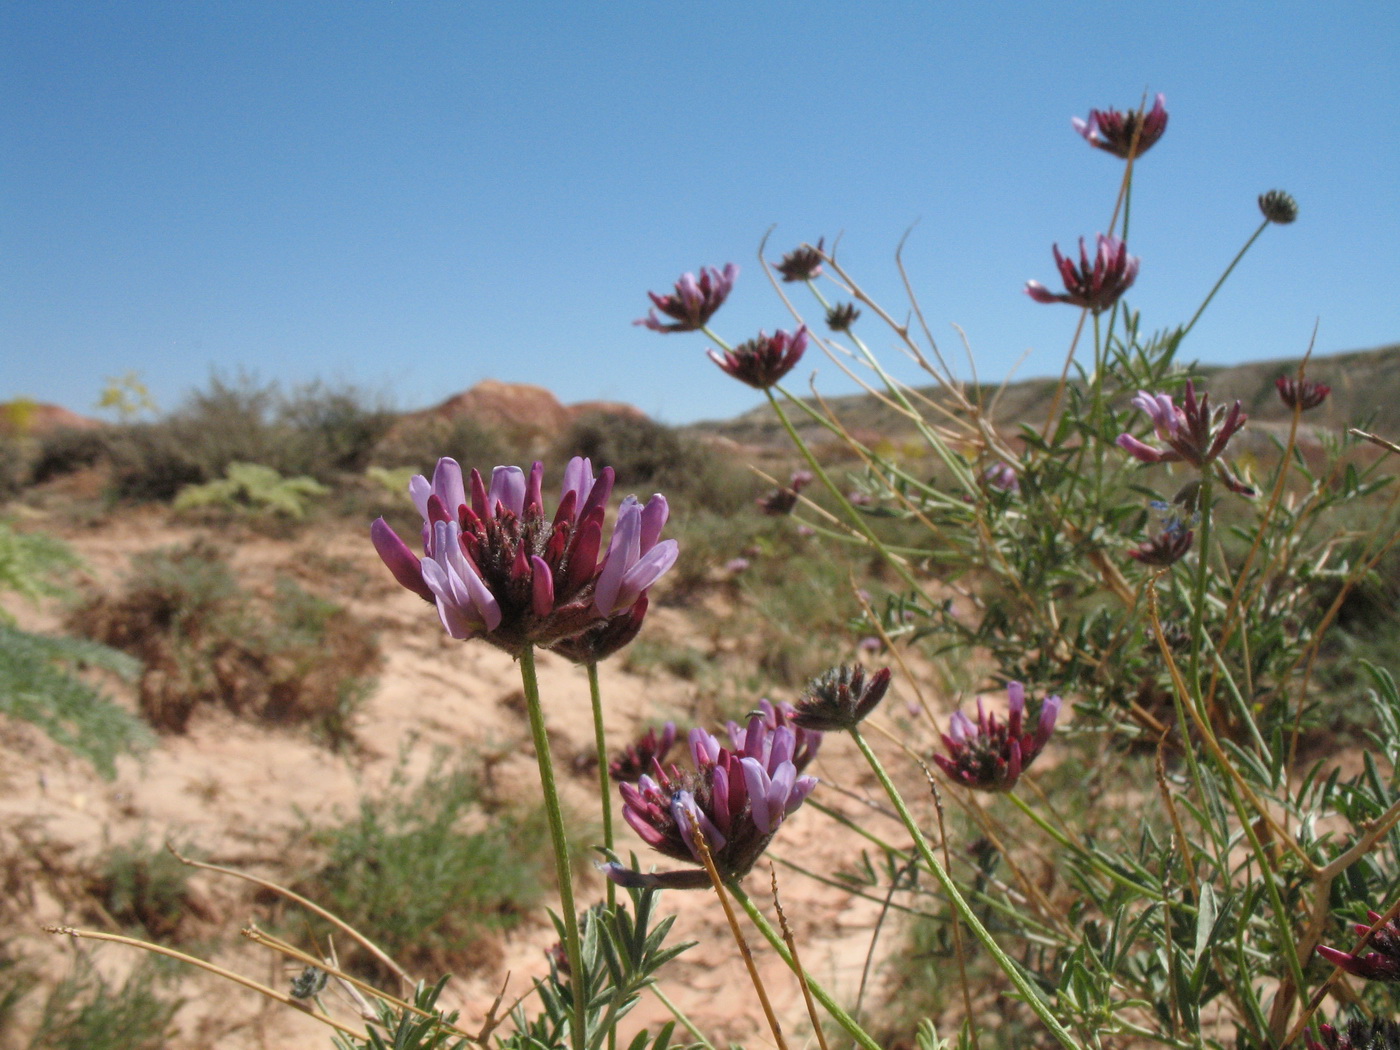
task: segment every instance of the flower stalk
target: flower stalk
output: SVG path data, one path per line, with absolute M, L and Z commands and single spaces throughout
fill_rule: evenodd
M 571 973 L 577 976 L 584 973 L 576 905 L 574 899 L 569 849 L 543 714 L 532 646 L 526 645 L 519 657 L 522 686 L 525 696 L 533 745 L 536 755 L 560 894 L 560 903 L 565 933 L 565 949 Z M 572 1050 L 585 1050 L 587 1034 L 584 981 L 577 977 L 570 982 L 573 994 L 574 1016 L 571 1026 Z
M 875 774 L 913 839 L 916 849 L 946 894 L 957 913 L 1021 994 L 1026 1003 L 1065 1050 L 1081 1050 L 1073 1036 L 1060 1022 L 1030 982 L 982 923 L 961 893 L 949 873 L 933 852 L 916 821 L 876 755 L 856 726 L 848 731 Z

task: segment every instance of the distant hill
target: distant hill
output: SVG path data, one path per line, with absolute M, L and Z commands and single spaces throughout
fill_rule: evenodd
M 1400 434 L 1400 347 L 1399 343 L 1373 349 L 1312 357 L 1307 375 L 1332 387 L 1332 394 L 1324 405 L 1307 416 L 1312 426 L 1337 427 L 1368 421 L 1384 434 Z M 1194 369 L 1217 405 L 1239 399 L 1252 420 L 1263 423 L 1287 422 L 1290 413 L 1278 398 L 1274 384 L 1279 375 L 1296 374 L 1300 356 L 1228 366 L 1197 365 Z M 1021 423 L 1037 426 L 1044 422 L 1058 381 L 1042 378 L 1008 384 L 999 394 L 996 386 L 969 387 L 969 395 L 979 391 L 985 404 L 996 398 L 995 420 L 1003 430 L 1014 431 Z M 870 395 L 860 394 L 826 398 L 826 403 L 852 433 L 896 439 L 913 435 L 909 423 Z M 747 447 L 763 449 L 786 446 L 787 437 L 767 404 L 729 420 L 697 423 L 685 429 L 699 436 L 719 437 Z M 829 438 L 815 424 L 801 420 L 799 412 L 789 414 L 805 438 L 823 443 Z M 934 386 L 919 388 L 922 394 L 937 400 L 941 392 Z
M 22 398 L 0 403 L 0 436 L 9 437 L 23 436 L 42 437 L 60 430 L 89 430 L 108 425 L 102 421 L 81 415 L 61 406 Z

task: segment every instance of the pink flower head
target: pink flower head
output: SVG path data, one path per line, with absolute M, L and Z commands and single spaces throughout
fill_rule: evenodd
M 621 783 L 637 783 L 643 775 L 649 774 L 655 769 L 658 775 L 663 776 L 662 766 L 676 742 L 677 730 L 674 722 L 666 722 L 659 737 L 654 726 L 614 758 L 609 764 L 609 775 L 615 781 Z
M 798 363 L 806 349 L 808 338 L 807 328 L 803 326 L 791 334 L 779 329 L 770 337 L 761 331 L 758 336 L 720 354 L 711 349 L 707 355 L 726 373 L 757 389 L 768 389 L 777 383 Z
M 815 478 L 811 471 L 799 470 L 793 472 L 788 486 L 775 489 L 755 501 L 764 514 L 772 516 L 784 516 L 790 514 L 796 507 L 800 490 Z
M 722 271 L 712 268 L 701 268 L 698 281 L 692 273 L 686 273 L 676 282 L 674 294 L 663 296 L 651 292 L 647 293 L 655 307 L 646 318 L 639 319 L 633 323 L 662 333 L 695 331 L 703 328 L 729 295 L 739 271 L 735 264 L 728 263 Z M 674 320 L 670 323 L 662 322 L 657 316 L 657 310 Z
M 816 778 L 798 774 L 793 758 L 796 749 L 794 729 L 783 725 L 770 732 L 759 717 L 751 720 L 743 749 L 725 749 L 714 736 L 700 729 L 692 730 L 689 741 L 695 771 L 663 770 L 657 764 L 635 784 L 620 784 L 624 819 L 648 844 L 668 857 L 691 864 L 702 861 L 694 829 L 701 830 L 719 875 L 727 879 L 740 879 L 753 867 L 787 816 L 797 809 L 816 785 Z M 619 885 L 635 887 L 702 888 L 711 885 L 705 870 L 696 868 L 652 874 L 636 872 L 613 863 L 604 870 Z
M 1062 702 L 1059 696 L 1049 696 L 1041 702 L 1038 723 L 1034 732 L 1024 730 L 1025 690 L 1020 682 L 1011 682 L 1008 686 L 1008 717 L 1005 723 L 988 714 L 980 697 L 977 705 L 978 717 L 975 723 L 959 710 L 951 716 L 949 732 L 941 736 L 948 755 L 933 755 L 934 760 L 954 782 L 973 788 L 1002 792 L 1011 790 L 1023 772 L 1041 752 L 1052 733 Z
M 784 282 L 794 282 L 812 280 L 821 274 L 822 270 L 824 237 L 814 247 L 805 244 L 784 255 L 782 259 L 775 267 Z
M 1382 914 L 1368 910 L 1369 924 L 1354 924 L 1355 932 L 1364 938 L 1364 947 L 1371 950 L 1356 954 L 1321 945 L 1315 949 L 1318 955 L 1347 972 L 1365 979 L 1387 982 L 1400 982 L 1400 928 L 1393 919 L 1381 924 Z
M 371 540 L 399 583 L 436 604 L 443 625 L 454 639 L 480 637 L 516 655 L 532 644 L 550 645 L 577 636 L 629 611 L 677 558 L 676 540 L 657 540 L 666 516 L 665 498 L 655 495 L 644 509 L 631 496 L 621 505 L 608 553 L 599 561 L 607 499 L 613 487 L 613 471 L 606 467 L 595 480 L 589 460 L 576 458 L 568 464 L 558 509 L 552 518 L 545 515 L 541 493 L 542 465 L 535 462 L 528 475 L 516 466 L 497 466 L 489 484 L 473 469 L 469 485 L 456 461 L 445 457 L 438 464 L 431 481 L 421 475 L 410 480 L 409 491 L 423 519 L 423 558 L 414 554 L 381 517 L 371 527 Z
M 1121 434 L 1116 443 L 1136 458 L 1147 463 L 1184 461 L 1198 468 L 1205 468 L 1222 454 L 1231 437 L 1243 427 L 1247 418 L 1238 399 L 1221 418 L 1222 410 L 1211 411 L 1208 393 L 1202 392 L 1198 399 L 1192 382 L 1188 380 L 1185 386 L 1182 406 L 1177 406 L 1169 395 L 1140 391 L 1131 403 L 1151 418 L 1157 438 L 1168 447 L 1162 448 L 1150 446 L 1128 433 Z
M 816 756 L 822 741 L 822 732 L 798 724 L 795 706 L 785 702 L 774 703 L 765 698 L 760 700 L 758 709 L 750 715 L 748 723 L 742 726 L 733 720 L 727 722 L 725 727 L 734 750 L 767 761 L 770 756 L 763 748 L 770 748 L 778 739 L 777 730 L 785 727 L 792 730 L 793 753 L 789 756 L 800 774 Z M 762 727 L 762 733 L 756 728 L 756 724 Z
M 1088 256 L 1084 240 L 1080 238 L 1080 258 L 1078 266 L 1059 252 L 1058 245 L 1053 245 L 1053 252 L 1066 292 L 1056 294 L 1035 280 L 1028 281 L 1024 292 L 1036 301 L 1042 303 L 1064 303 L 1088 309 L 1097 314 L 1111 307 L 1134 282 L 1140 266 L 1139 258 L 1128 256 L 1125 242 L 1099 233 L 1097 237 L 1097 253 L 1091 262 Z
M 1307 379 L 1300 381 L 1295 376 L 1281 376 L 1276 379 L 1276 387 L 1281 401 L 1287 408 L 1305 411 L 1321 406 L 1330 392 L 1330 386 Z
M 793 722 L 808 730 L 834 731 L 854 728 L 878 706 L 888 690 L 892 675 L 889 668 L 881 668 L 868 676 L 862 664 L 833 667 L 813 680 L 796 706 Z
M 1316 1041 L 1308 1030 L 1303 1031 L 1306 1050 L 1392 1050 L 1400 1046 L 1400 1022 L 1375 1017 L 1368 1020 L 1354 1019 L 1344 1024 L 1341 1029 L 1329 1024 L 1319 1024 L 1318 1029 L 1321 1039 Z
M 1147 566 L 1159 568 L 1167 567 L 1179 561 L 1191 548 L 1194 538 L 1194 531 L 1183 528 L 1163 530 L 1160 534 L 1145 541 L 1137 547 L 1128 551 L 1129 556 Z
M 999 460 L 986 468 L 980 476 L 982 484 L 989 489 L 1013 495 L 1020 492 L 1020 481 L 1014 468 L 1004 461 Z
M 1143 115 L 1137 111 L 1098 110 L 1092 108 L 1087 119 L 1072 118 L 1072 126 L 1091 145 L 1124 159 L 1145 154 L 1162 136 L 1167 126 L 1168 116 L 1164 103 L 1164 95 L 1158 92 L 1153 108 Z

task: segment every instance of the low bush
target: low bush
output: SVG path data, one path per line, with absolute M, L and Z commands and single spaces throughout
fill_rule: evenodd
M 137 664 L 123 653 L 91 641 L 23 632 L 0 610 L 0 713 L 36 725 L 59 743 L 91 762 L 104 777 L 114 777 L 116 756 L 142 747 L 148 742 L 148 734 L 138 720 L 107 698 L 88 680 L 94 670 L 129 680 L 136 677 Z M 31 600 L 65 593 L 53 579 L 73 570 L 79 562 L 66 545 L 50 537 L 19 532 L 0 521 L 0 592 L 14 593 Z
M 53 988 L 44 1001 L 37 1027 L 27 1044 L 28 1050 L 160 1050 L 168 1044 L 171 1021 L 181 1002 L 162 989 L 165 982 L 163 968 L 149 961 L 138 967 L 119 985 L 102 976 L 84 956 L 77 955 L 70 975 Z
M 174 509 L 178 511 L 212 509 L 252 516 L 273 515 L 302 519 L 307 511 L 306 500 L 310 497 L 325 496 L 329 490 L 313 478 L 306 476 L 283 477 L 274 469 L 258 464 L 237 462 L 229 465 L 224 478 L 183 488 L 174 501 Z
M 68 427 L 56 430 L 39 438 L 37 451 L 31 470 L 31 481 L 37 484 L 99 464 L 109 455 L 110 437 L 106 428 L 76 428 Z
M 363 472 L 372 462 L 376 448 L 390 432 L 400 415 L 380 400 L 353 386 L 332 386 L 317 382 L 296 389 L 277 406 L 276 421 L 284 435 L 280 444 L 278 469 L 285 473 L 305 474 L 322 481 L 329 481 L 341 474 Z
M 341 919 L 349 922 L 409 969 L 457 970 L 492 959 L 491 935 L 514 927 L 539 903 L 552 877 L 552 858 L 538 846 L 548 835 L 541 806 L 493 808 L 476 773 L 463 766 L 445 770 L 440 754 L 431 771 L 415 786 L 398 776 L 382 796 L 362 799 L 357 815 L 338 827 L 308 828 L 309 837 L 325 851 L 325 862 L 303 888 Z M 356 967 L 376 973 L 373 959 L 359 959 Z
M 702 443 L 670 427 L 644 417 L 600 412 L 579 417 L 561 436 L 551 452 L 551 459 L 561 464 L 573 456 L 589 457 L 595 469 L 611 466 L 627 492 L 635 492 L 643 501 L 650 492 L 663 492 L 676 510 L 684 511 L 703 508 L 724 516 L 748 507 L 761 488 L 748 471 L 735 465 L 730 457 L 718 456 Z
M 105 853 L 89 881 L 89 892 L 106 914 L 125 926 L 137 927 L 153 940 L 167 940 L 178 935 L 182 924 L 192 913 L 189 895 L 190 868 L 161 846 L 152 846 L 142 838 L 112 847 Z
M 426 417 L 404 420 L 390 431 L 374 449 L 371 458 L 372 465 L 385 468 L 412 468 L 413 472 L 430 476 L 438 459 L 444 456 L 452 457 L 468 469 L 472 466 L 491 465 L 507 461 L 509 451 L 503 438 L 495 431 L 482 425 L 467 415 L 454 418 Z
M 342 607 L 311 595 L 290 579 L 278 580 L 270 596 L 259 597 L 237 585 L 221 552 L 205 540 L 185 547 L 161 549 L 138 556 L 121 593 L 93 595 L 72 613 L 71 623 L 80 632 L 138 657 L 144 665 L 139 685 L 140 709 L 150 723 L 162 730 L 183 732 L 199 704 L 213 704 L 266 721 L 309 724 L 336 746 L 350 740 L 349 720 L 381 659 L 370 627 Z

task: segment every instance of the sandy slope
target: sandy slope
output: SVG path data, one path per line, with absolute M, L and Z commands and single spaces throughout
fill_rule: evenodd
M 236 564 L 253 574 L 297 561 L 312 567 L 342 558 L 364 575 L 347 574 L 345 592 L 358 613 L 379 620 L 386 663 L 377 691 L 359 716 L 360 755 L 334 756 L 297 731 L 261 728 L 212 709 L 197 717 L 187 736 L 166 736 L 145 759 L 122 759 L 118 779 L 109 784 L 27 725 L 0 723 L 0 854 L 7 907 L 0 911 L 0 942 L 9 939 L 52 980 L 66 972 L 74 952 L 89 953 L 106 972 L 120 973 L 134 958 L 128 948 L 70 943 L 38 932 L 40 924 L 71 922 L 102 929 L 82 902 L 79 872 L 110 843 L 169 839 L 196 848 L 212 861 L 287 882 L 312 858 L 299 841 L 304 825 L 350 812 L 360 794 L 384 783 L 406 752 L 409 773 L 419 776 L 436 748 L 503 756 L 494 771 L 502 791 L 533 792 L 537 782 L 513 661 L 487 645 L 454 643 L 443 635 L 429 607 L 390 584 L 358 528 L 292 540 L 237 536 L 232 546 Z M 715 1040 L 765 1041 L 748 981 L 711 893 L 667 894 L 662 909 L 681 914 L 674 936 L 701 944 L 669 967 L 667 989 Z M 208 975 L 190 973 L 170 1047 L 326 1048 L 329 1033 L 317 1023 Z M 878 906 L 783 871 L 783 896 L 810 971 L 849 1002 L 853 999 Z M 246 885 L 201 872 L 194 879 L 197 941 L 221 937 L 220 963 L 280 988 L 286 987 L 287 968 L 233 933 L 259 910 Z M 625 743 L 642 724 L 674 716 L 682 724 L 693 707 L 693 687 L 677 679 L 628 673 L 616 661 L 602 671 L 607 723 L 613 742 Z M 99 584 L 117 580 L 136 551 L 188 540 L 194 532 L 155 512 L 140 512 L 67 533 Z M 447 996 L 470 1021 L 480 1016 L 508 968 L 513 996 L 545 969 L 543 952 L 554 936 L 541 917 L 502 939 L 503 970 L 458 975 Z M 592 747 L 586 680 L 579 670 L 546 653 L 539 660 L 541 684 L 558 763 L 567 770 Z M 814 812 L 801 812 L 785 827 L 773 851 L 819 871 L 834 871 L 858 852 L 858 842 Z M 771 994 L 789 1035 L 807 1028 L 798 988 L 766 949 L 758 952 Z M 849 743 L 832 739 L 812 771 L 855 788 L 865 784 Z M 684 610 L 657 607 L 646 628 L 653 636 L 683 638 L 690 631 Z M 566 775 L 566 798 L 583 813 L 596 807 L 591 769 Z M 15 608 L 25 627 L 52 628 L 56 611 Z M 601 897 L 601 879 L 590 871 L 581 876 L 582 904 Z M 665 1012 L 648 998 L 633 1017 L 655 1023 Z M 766 897 L 767 871 L 749 877 L 749 891 Z M 645 850 L 623 824 L 621 849 Z M 826 801 L 853 811 L 854 805 L 828 794 Z M 321 580 L 322 590 L 338 591 L 337 580 Z

